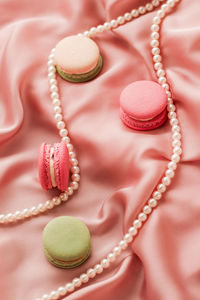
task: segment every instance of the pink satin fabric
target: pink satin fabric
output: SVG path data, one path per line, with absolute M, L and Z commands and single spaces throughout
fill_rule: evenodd
M 72 84 L 58 78 L 65 117 L 80 162 L 81 172 L 81 182 L 79 191 L 66 203 L 43 215 L 14 225 L 0 227 L 0 300 L 34 300 L 66 283 L 100 261 L 119 241 L 151 194 L 161 177 L 171 156 L 171 134 L 169 122 L 157 130 L 146 132 L 139 132 L 129 129 L 122 124 L 119 117 L 119 96 L 123 88 L 135 80 L 155 80 L 149 43 L 150 39 L 150 28 L 155 10 L 111 32 L 99 35 L 95 40 L 98 44 L 104 61 L 103 69 L 98 77 L 91 82 L 80 84 Z M 161 34 L 161 44 L 164 63 L 176 103 L 181 124 L 183 139 L 183 155 L 174 180 L 159 206 L 152 214 L 133 243 L 109 269 L 64 299 L 71 300 L 111 300 L 200 300 L 200 120 L 199 116 L 200 106 L 199 77 L 200 65 L 199 53 L 200 47 L 200 11 L 199 0 L 183 0 L 163 22 Z M 66 36 L 78 33 L 111 19 L 148 1 L 138 0 L 118 0 L 50 1 L 2 0 L 0 4 L 0 76 L 1 80 L 0 97 L 0 200 L 0 213 L 12 212 L 36 205 L 49 199 L 56 192 L 46 192 L 41 189 L 38 179 L 37 160 L 40 144 L 45 141 L 51 144 L 59 140 L 53 117 L 52 108 L 48 90 L 47 69 L 46 64 L 49 53 L 59 40 Z M 71 270 L 58 269 L 47 262 L 43 254 L 42 245 L 42 231 L 47 222 L 60 215 L 69 215 L 79 217 L 89 226 L 92 238 L 92 256 L 81 266 Z

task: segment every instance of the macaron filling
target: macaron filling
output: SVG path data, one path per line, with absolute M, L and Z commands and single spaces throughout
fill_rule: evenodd
M 54 167 L 54 149 L 55 148 L 51 147 L 50 152 L 50 175 L 52 186 L 55 187 L 57 186 L 56 181 Z

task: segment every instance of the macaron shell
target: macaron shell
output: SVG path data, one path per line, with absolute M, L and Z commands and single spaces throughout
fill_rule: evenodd
M 166 108 L 167 102 L 167 96 L 165 91 L 158 83 L 151 81 L 136 81 L 125 88 L 122 92 L 120 98 L 120 107 L 128 116 L 132 117 L 137 120 L 144 121 L 152 119 L 162 112 Z
M 166 109 L 157 116 L 150 120 L 146 121 L 141 121 L 134 119 L 130 117 L 124 112 L 120 108 L 120 117 L 124 124 L 132 129 L 143 131 L 147 130 L 151 130 L 155 129 L 159 127 L 165 123 L 167 119 L 167 111 Z
M 57 187 L 62 191 L 66 191 L 68 186 L 69 176 L 69 156 L 68 149 L 64 141 L 60 143 L 55 143 L 54 146 L 54 170 Z
M 38 165 L 39 175 L 40 182 L 43 189 L 46 190 L 51 189 L 52 187 L 50 173 L 50 145 L 43 143 L 40 148 Z
M 65 267 L 71 267 L 81 263 L 89 256 L 91 248 L 91 240 L 89 231 L 86 225 L 80 220 L 76 218 L 68 216 L 62 216 L 54 219 L 49 222 L 44 229 L 43 234 L 43 245 L 45 254 L 49 261 L 59 266 Z
M 56 46 L 54 56 L 54 60 L 59 69 L 64 72 L 70 74 L 79 74 L 88 72 L 92 70 L 97 64 L 99 57 L 99 49 L 96 43 L 92 39 L 82 36 L 81 37 L 77 36 L 70 36 L 61 40 Z

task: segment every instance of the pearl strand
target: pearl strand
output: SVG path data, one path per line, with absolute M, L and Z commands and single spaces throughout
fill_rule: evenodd
M 126 234 L 124 235 L 122 240 L 114 248 L 109 254 L 93 267 L 89 268 L 86 272 L 75 278 L 64 286 L 59 287 L 58 289 L 50 292 L 50 294 L 45 294 L 40 298 L 35 299 L 37 300 L 52 300 L 59 299 L 74 291 L 77 288 L 86 283 L 97 275 L 100 274 L 111 265 L 122 252 L 122 251 L 126 249 L 130 243 L 132 243 L 145 222 L 159 202 L 164 192 L 166 192 L 167 188 L 171 183 L 171 179 L 174 177 L 177 166 L 179 162 L 182 151 L 181 144 L 181 136 L 179 122 L 177 118 L 175 105 L 173 104 L 172 95 L 170 91 L 170 88 L 162 62 L 162 57 L 160 53 L 159 42 L 159 38 L 160 24 L 166 15 L 180 0 L 168 0 L 166 3 L 162 5 L 160 10 L 158 10 L 156 16 L 153 20 L 151 39 L 151 43 L 154 66 L 156 73 L 158 83 L 165 89 L 168 97 L 168 116 L 172 130 L 172 145 L 173 153 L 166 169 L 165 174 L 162 178 L 155 191 L 153 192 L 151 197 L 139 213 Z
M 124 13 L 124 15 L 122 16 L 117 17 L 116 19 L 112 19 L 110 22 L 106 22 L 102 25 L 99 25 L 95 27 L 90 28 L 90 29 L 78 34 L 78 36 L 82 36 L 83 35 L 89 37 L 93 37 L 97 34 L 105 32 L 116 28 L 119 27 L 127 22 L 131 21 L 134 19 L 151 11 L 159 6 L 161 2 L 166 1 L 164 0 L 151 0 L 153 1 L 149 2 L 144 6 L 140 6 L 140 7 L 129 12 Z
M 80 174 L 80 169 L 78 165 L 78 161 L 75 153 L 73 150 L 73 146 L 70 142 L 70 140 L 62 112 L 61 102 L 59 98 L 59 95 L 56 77 L 56 69 L 54 63 L 54 57 L 55 47 L 51 52 L 48 58 L 48 75 L 50 90 L 54 113 L 54 118 L 61 138 L 66 144 L 68 148 L 69 152 L 71 167 L 71 171 L 72 173 L 70 186 L 68 188 L 65 192 L 54 198 L 43 203 L 37 205 L 30 208 L 26 208 L 21 211 L 16 211 L 15 213 L 1 214 L 0 217 L 0 224 L 12 223 L 30 218 L 46 212 L 61 204 L 63 202 L 67 201 L 70 196 L 79 188 Z M 124 16 L 119 16 L 116 20 L 114 19 L 109 22 L 105 22 L 103 25 L 99 25 L 96 27 L 92 27 L 89 31 L 85 31 L 83 35 L 88 36 L 94 36 L 95 34 L 104 32 L 120 26 L 138 16 L 150 11 L 159 6 L 161 2 L 166 0 L 153 0 L 144 6 L 140 6 L 138 9 L 134 9 L 130 12 L 125 13 Z M 77 35 L 81 35 L 81 33 Z

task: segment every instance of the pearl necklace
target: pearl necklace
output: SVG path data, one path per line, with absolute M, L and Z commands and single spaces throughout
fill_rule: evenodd
M 48 76 L 49 80 L 50 90 L 54 113 L 54 118 L 61 138 L 66 144 L 68 148 L 71 166 L 71 171 L 72 175 L 70 184 L 66 191 L 57 196 L 52 199 L 45 202 L 32 207 L 30 209 L 26 208 L 21 211 L 16 211 L 15 213 L 1 214 L 0 217 L 0 224 L 9 224 L 24 220 L 38 215 L 46 212 L 61 204 L 62 202 L 66 202 L 71 195 L 79 188 L 80 174 L 80 169 L 78 165 L 78 161 L 75 153 L 73 150 L 73 146 L 70 142 L 70 138 L 68 137 L 68 133 L 62 112 L 61 103 L 59 99 L 58 89 L 56 77 L 56 71 L 53 60 L 54 57 L 55 47 L 51 52 L 49 56 L 48 63 Z M 97 27 L 93 27 L 88 31 L 86 31 L 82 34 L 89 37 L 96 35 L 94 34 L 100 33 L 116 28 L 133 19 L 150 11 L 159 6 L 161 2 L 166 0 L 153 0 L 144 6 L 140 6 L 138 9 L 134 9 L 130 12 L 125 13 L 124 16 L 120 16 L 116 19 L 111 20 L 110 22 L 106 22 L 102 25 L 98 25 Z M 82 35 L 80 32 L 78 35 Z
M 50 292 L 50 294 L 46 294 L 35 300 L 52 300 L 59 299 L 72 292 L 77 288 L 86 283 L 97 275 L 100 274 L 112 264 L 121 253 L 134 239 L 144 223 L 157 205 L 163 194 L 166 190 L 175 174 L 175 171 L 180 160 L 180 156 L 182 152 L 181 143 L 181 136 L 179 122 L 177 118 L 175 104 L 174 106 L 170 88 L 162 62 L 162 57 L 160 54 L 159 38 L 160 24 L 167 14 L 180 0 L 167 0 L 157 12 L 155 17 L 153 19 L 153 23 L 151 27 L 151 43 L 154 67 L 156 74 L 158 83 L 164 88 L 168 97 L 168 118 L 169 118 L 172 131 L 172 145 L 173 153 L 164 175 L 150 198 L 136 218 L 121 241 L 118 244 L 109 254 L 93 267 L 88 269 L 86 272 L 75 278 L 64 286 L 60 287 L 56 290 Z M 53 49 L 48 60 L 50 60 L 49 75 L 51 87 L 51 91 L 54 93 L 55 97 L 53 97 L 54 109 L 56 113 L 56 120 L 60 125 L 56 126 L 60 129 L 60 135 L 65 142 L 69 145 L 70 140 L 67 136 L 67 131 L 64 126 L 65 124 L 60 117 L 62 117 L 61 113 L 60 102 L 58 99 L 57 86 L 57 82 L 55 78 L 55 68 L 53 65 L 53 54 L 55 50 Z M 117 26 L 117 24 L 121 24 L 135 16 L 135 9 L 134 14 L 130 13 L 126 13 L 123 17 L 118 17 L 117 20 L 113 20 L 109 23 L 107 22 L 102 25 L 97 26 L 97 28 L 93 27 L 88 31 L 83 34 L 89 37 Z M 137 10 L 137 14 L 142 14 L 152 6 L 154 1 L 152 3 L 148 3 L 145 7 L 141 7 Z M 77 180 L 73 179 L 71 189 L 78 188 Z M 71 151 L 70 159 L 75 159 L 75 154 Z M 77 161 L 76 162 L 74 170 L 78 170 Z M 72 151 L 71 146 L 67 147 Z M 78 174 L 78 172 L 74 172 L 74 174 Z M 65 193 L 61 195 L 66 195 Z

